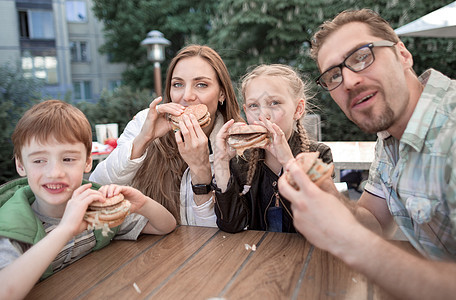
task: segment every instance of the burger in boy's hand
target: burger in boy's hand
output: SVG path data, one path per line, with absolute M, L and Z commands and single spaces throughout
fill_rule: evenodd
M 197 119 L 200 126 L 202 128 L 209 125 L 211 120 L 210 115 L 208 111 L 207 106 L 203 104 L 195 104 L 197 105 L 193 105 L 185 107 L 184 112 L 180 115 L 178 116 L 170 115 L 170 119 L 172 124 L 173 130 L 181 129 L 179 127 L 179 123 L 184 115 L 194 115 L 196 119 Z
M 89 223 L 88 229 L 102 229 L 103 235 L 106 235 L 110 228 L 116 227 L 123 223 L 125 217 L 129 214 L 130 210 L 131 204 L 128 200 L 124 199 L 123 194 L 119 194 L 112 197 L 106 199 L 106 201 L 104 202 L 95 201 L 90 204 L 84 216 L 84 220 Z
M 228 131 L 228 137 L 227 142 L 229 146 L 236 150 L 237 155 L 241 156 L 246 149 L 253 148 L 260 148 L 266 146 L 269 142 L 269 137 L 268 131 L 264 126 L 260 125 L 249 125 L 242 122 L 234 122 Z
M 299 166 L 309 177 L 313 182 L 319 186 L 324 182 L 324 180 L 331 176 L 333 172 L 334 168 L 334 164 L 325 164 L 322 160 L 318 158 L 320 152 L 303 152 L 296 157 L 296 161 Z M 299 188 L 289 172 L 285 172 L 286 179 L 291 186 L 297 190 L 299 190 Z

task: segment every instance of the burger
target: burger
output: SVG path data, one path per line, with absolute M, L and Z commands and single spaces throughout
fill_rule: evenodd
M 320 152 L 305 152 L 300 154 L 296 157 L 296 161 L 298 165 L 309 177 L 315 184 L 320 185 L 324 180 L 332 175 L 334 168 L 334 164 L 325 164 L 322 160 L 318 158 Z M 299 190 L 298 186 L 288 171 L 285 175 L 288 182 L 291 186 L 297 190 Z
M 251 148 L 260 148 L 266 146 L 269 142 L 269 135 L 268 131 L 264 126 L 258 125 L 249 125 L 242 122 L 234 122 L 228 131 L 228 137 L 227 142 L 229 146 L 236 150 L 238 156 L 242 156 L 245 150 Z
M 173 130 L 175 130 L 180 129 L 179 124 L 179 123 L 182 119 L 184 115 L 194 115 L 196 119 L 197 119 L 199 124 L 202 128 L 209 125 L 211 120 L 210 115 L 208 111 L 207 106 L 203 104 L 195 104 L 197 105 L 193 105 L 185 107 L 184 111 L 181 115 L 177 116 L 171 115 L 170 118 L 172 124 Z
M 106 201 L 104 202 L 95 201 L 90 204 L 84 216 L 84 220 L 89 224 L 88 229 L 101 229 L 104 236 L 111 230 L 108 228 L 112 228 L 118 226 L 123 223 L 124 220 L 130 211 L 131 203 L 124 198 L 123 194 L 119 194 L 112 197 L 106 199 Z

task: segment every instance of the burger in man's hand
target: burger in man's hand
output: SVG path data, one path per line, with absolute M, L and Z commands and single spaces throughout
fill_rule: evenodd
M 173 130 L 177 130 L 180 129 L 179 124 L 179 123 L 182 119 L 184 115 L 194 115 L 198 122 L 201 128 L 205 127 L 209 125 L 211 120 L 210 115 L 208 111 L 207 106 L 203 104 L 195 104 L 197 105 L 193 105 L 185 107 L 184 111 L 181 115 L 177 116 L 171 115 L 170 118 L 172 124 Z
M 303 152 L 296 157 L 296 161 L 299 166 L 309 177 L 313 182 L 319 186 L 329 177 L 332 175 L 334 168 L 334 164 L 327 164 L 317 157 L 319 157 L 319 152 Z M 285 172 L 286 179 L 291 186 L 297 190 L 299 190 L 298 186 L 289 172 Z
M 269 142 L 269 137 L 268 130 L 264 126 L 260 125 L 249 125 L 245 123 L 241 122 L 235 122 L 228 130 L 228 137 L 227 142 L 229 146 L 236 150 L 237 155 L 242 156 L 246 149 L 255 148 L 260 148 L 266 146 Z

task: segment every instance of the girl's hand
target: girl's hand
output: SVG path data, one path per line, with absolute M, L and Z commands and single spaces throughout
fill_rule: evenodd
M 68 230 L 74 236 L 82 232 L 87 229 L 87 223 L 82 219 L 88 207 L 92 202 L 97 201 L 105 202 L 105 198 L 101 192 L 96 190 L 91 189 L 92 184 L 88 183 L 81 186 L 74 191 L 71 199 L 67 203 L 62 219 L 59 225 Z
M 234 120 L 232 119 L 231 119 L 223 125 L 218 133 L 217 132 L 216 138 L 215 149 L 214 153 L 215 157 L 215 161 L 228 161 L 235 156 L 236 152 L 235 150 L 230 147 L 227 143 L 227 139 L 229 135 L 228 132 L 230 127 L 234 124 Z
M 265 126 L 268 130 L 271 136 L 271 142 L 269 143 L 263 148 L 272 154 L 280 163 L 284 168 L 289 160 L 294 158 L 291 150 L 288 144 L 288 142 L 282 129 L 277 125 L 271 122 L 267 119 L 260 116 L 259 118 L 260 122 L 254 122 Z
M 216 141 L 214 153 L 214 171 L 215 179 L 218 188 L 220 188 L 222 192 L 226 191 L 227 186 L 230 176 L 229 162 L 231 158 L 236 154 L 235 150 L 230 147 L 227 143 L 228 131 L 234 122 L 232 118 L 222 126 L 220 130 L 216 136 Z
M 130 201 L 131 205 L 130 211 L 133 213 L 139 212 L 144 205 L 148 199 L 145 195 L 138 190 L 132 187 L 113 184 L 105 185 L 98 190 L 105 196 L 103 197 L 109 198 L 122 193 L 126 199 Z

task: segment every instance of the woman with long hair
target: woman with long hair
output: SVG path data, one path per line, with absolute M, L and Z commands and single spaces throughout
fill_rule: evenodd
M 170 63 L 167 73 L 163 105 L 161 96 L 150 103 L 149 108 L 138 113 L 128 124 L 118 140 L 118 145 L 105 161 L 99 163 L 89 179 L 102 184 L 113 183 L 131 185 L 163 205 L 173 214 L 180 224 L 207 226 L 216 226 L 213 205 L 213 192 L 210 187 L 212 176 L 213 149 L 216 135 L 225 122 L 231 119 L 242 120 L 239 107 L 228 71 L 221 57 L 210 47 L 198 45 L 189 45 L 180 50 Z M 181 116 L 185 106 L 205 103 L 212 118 L 208 126 L 201 128 L 194 117 L 184 117 L 180 124 L 180 130 L 173 132 L 168 115 Z

